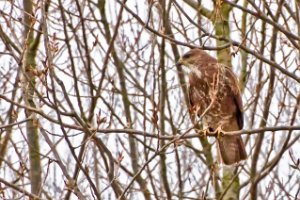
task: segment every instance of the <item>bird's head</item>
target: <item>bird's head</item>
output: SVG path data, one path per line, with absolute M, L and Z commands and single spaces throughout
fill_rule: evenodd
M 192 49 L 186 53 L 180 58 L 176 64 L 177 65 L 183 65 L 188 68 L 191 69 L 200 67 L 207 64 L 208 63 L 212 62 L 216 62 L 217 61 L 203 50 L 199 49 Z

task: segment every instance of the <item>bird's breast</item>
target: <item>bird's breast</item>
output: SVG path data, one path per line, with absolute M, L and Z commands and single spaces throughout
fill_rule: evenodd
M 198 116 L 203 116 L 203 120 L 204 124 L 213 128 L 218 128 L 214 126 L 220 126 L 227 121 L 232 117 L 232 113 L 229 111 L 233 108 L 230 107 L 232 98 L 228 92 L 228 87 L 226 84 L 226 80 L 225 73 L 223 73 L 222 69 L 218 70 L 211 68 L 203 68 L 192 71 L 190 75 L 190 87 L 192 87 L 192 94 L 190 94 L 193 102 L 197 110 Z

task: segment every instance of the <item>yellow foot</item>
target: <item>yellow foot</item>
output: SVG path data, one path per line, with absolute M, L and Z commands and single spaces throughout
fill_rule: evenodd
M 212 132 L 210 128 L 206 128 L 202 130 L 203 137 L 207 137 L 207 135 L 214 133 L 213 130 Z
M 220 126 L 213 132 L 215 133 L 218 140 L 223 136 L 223 131 L 221 126 Z

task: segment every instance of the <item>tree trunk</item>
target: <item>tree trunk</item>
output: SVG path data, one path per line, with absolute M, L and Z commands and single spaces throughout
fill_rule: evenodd
M 22 62 L 22 73 L 23 71 L 22 86 L 23 97 L 26 107 L 35 107 L 34 99 L 35 77 L 34 72 L 36 69 L 36 65 L 35 60 L 37 49 L 39 42 L 39 37 L 34 38 L 34 31 L 33 26 L 34 24 L 33 3 L 32 1 L 25 0 L 23 1 L 24 11 L 24 50 L 24 54 Z M 25 109 L 25 114 L 27 118 L 31 118 L 26 124 L 26 130 L 28 143 L 30 167 L 31 192 L 34 194 L 39 196 L 41 189 L 41 165 L 40 152 L 38 130 L 38 122 L 34 115 L 29 109 Z

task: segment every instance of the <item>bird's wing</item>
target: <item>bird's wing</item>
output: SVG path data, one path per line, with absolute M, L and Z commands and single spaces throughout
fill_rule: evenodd
M 237 122 L 240 130 L 241 129 L 242 129 L 244 124 L 243 115 L 243 106 L 241 94 L 239 87 L 238 81 L 235 75 L 230 68 L 226 67 L 226 78 L 227 76 L 226 82 L 230 89 L 231 94 L 232 92 L 232 96 L 234 99 L 234 103 L 235 103 L 237 107 L 236 114 Z

